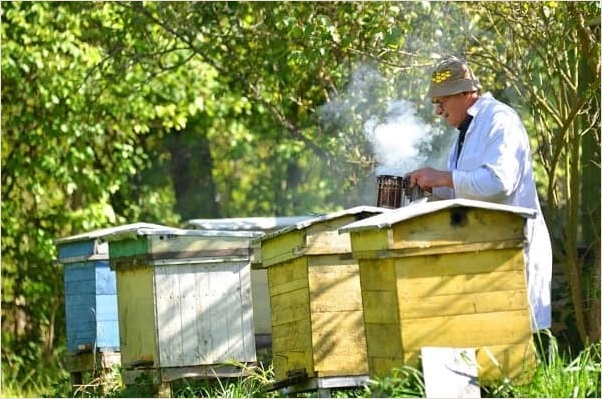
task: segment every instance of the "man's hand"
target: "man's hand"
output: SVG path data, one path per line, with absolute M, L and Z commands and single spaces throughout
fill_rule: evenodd
M 443 171 L 428 167 L 409 172 L 406 176 L 406 179 L 409 179 L 411 186 L 417 185 L 424 190 L 429 191 L 435 187 L 448 187 L 453 188 L 453 181 L 451 172 L 447 171 Z

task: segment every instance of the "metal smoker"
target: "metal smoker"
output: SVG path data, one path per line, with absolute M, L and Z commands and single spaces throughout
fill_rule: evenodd
M 387 175 L 379 175 L 377 178 L 378 189 L 377 196 L 377 206 L 387 208 L 394 209 L 406 206 L 420 199 L 425 198 L 425 191 L 416 185 L 410 188 L 410 181 L 401 176 Z

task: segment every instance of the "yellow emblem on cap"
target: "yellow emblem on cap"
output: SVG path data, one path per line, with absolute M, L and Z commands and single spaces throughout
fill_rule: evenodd
M 452 74 L 450 70 L 446 70 L 442 71 L 433 73 L 432 77 L 432 81 L 436 83 L 440 83 L 446 80 L 451 77 Z

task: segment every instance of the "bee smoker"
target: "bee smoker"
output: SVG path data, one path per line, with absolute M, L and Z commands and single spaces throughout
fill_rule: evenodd
M 408 205 L 417 200 L 425 197 L 425 192 L 417 184 L 410 188 L 410 181 L 401 176 L 387 175 L 379 175 L 377 178 L 378 187 L 377 198 L 377 206 L 386 208 L 395 209 Z

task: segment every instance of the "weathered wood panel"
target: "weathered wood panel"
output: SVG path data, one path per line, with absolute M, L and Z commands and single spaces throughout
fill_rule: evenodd
M 297 258 L 288 262 L 284 262 L 269 268 L 268 269 L 269 294 L 271 298 L 281 294 L 291 292 L 308 286 L 307 273 L 307 260 L 304 258 Z M 272 318 L 274 316 L 272 310 Z
M 306 248 L 303 253 L 307 255 L 350 253 L 351 249 L 350 239 L 348 233 L 343 233 L 339 234 L 338 229 L 339 227 L 357 220 L 353 215 L 346 215 L 335 219 L 316 223 L 307 228 L 306 235 Z
M 92 239 L 87 240 L 83 240 L 72 242 L 64 242 L 57 244 L 58 252 L 58 257 L 59 261 L 66 263 L 73 263 L 68 260 L 78 258 L 82 260 L 97 254 L 97 248 L 98 244 Z
M 336 231 L 327 231 L 317 232 L 311 235 L 307 235 L 307 247 L 303 254 L 307 255 L 331 254 L 350 253 L 351 251 L 351 246 L 348 233 L 340 234 Z
M 393 290 L 384 291 L 386 290 L 373 291 L 371 290 L 363 290 L 362 294 L 364 303 L 364 318 L 367 323 L 390 323 L 397 319 L 391 316 L 392 314 L 398 307 L 397 291 Z
M 429 247 L 409 247 L 392 249 L 387 252 L 381 250 L 375 251 L 352 252 L 355 259 L 382 259 L 388 257 L 396 258 L 407 257 L 427 256 L 432 255 L 444 255 L 465 252 L 472 253 L 493 250 L 498 250 L 521 247 L 525 244 L 523 239 L 510 240 L 491 242 L 485 242 L 445 245 Z
M 222 235 L 218 236 L 206 235 L 181 235 L 160 234 L 148 236 L 149 244 L 149 253 L 152 259 L 182 259 L 193 258 L 198 261 L 206 258 L 210 261 L 214 261 L 218 258 L 223 258 L 227 259 L 243 257 L 249 259 L 251 252 L 249 238 L 234 236 Z
M 445 278 L 449 276 L 485 274 L 492 272 L 499 272 L 520 271 L 524 271 L 524 256 L 522 251 L 516 247 L 497 250 L 488 250 L 468 253 L 460 252 L 448 254 L 440 253 L 435 255 L 411 257 L 395 260 L 397 277 L 407 279 L 430 278 L 434 276 L 438 276 Z
M 455 315 L 451 317 L 446 316 L 406 319 L 402 320 L 402 340 L 405 350 L 419 350 L 421 346 L 473 347 L 489 345 L 493 343 L 498 344 L 515 344 L 527 341 L 531 336 L 528 314 L 523 310 L 513 311 Z
M 342 259 L 338 256 L 303 256 L 268 268 L 268 273 L 272 314 L 272 342 L 276 379 L 285 378 L 287 371 L 304 367 L 310 376 L 357 374 L 367 373 L 367 356 L 364 333 L 358 268 L 356 262 L 351 259 Z
M 302 255 L 302 252 L 305 248 L 305 231 L 295 230 L 283 234 L 274 236 L 261 242 L 261 254 L 263 267 L 267 267 L 281 263 L 298 257 Z
M 379 254 L 387 254 L 391 246 L 390 242 L 391 232 L 387 229 L 380 230 L 361 230 L 350 233 L 350 240 L 353 256 L 357 259 L 375 259 L 380 257 Z
M 273 362 L 276 379 L 284 379 L 288 370 L 304 368 L 310 373 L 313 368 L 313 352 L 312 348 L 309 293 L 309 288 L 307 276 L 307 262 L 305 258 L 297 258 L 268 268 L 268 276 L 272 324 L 272 340 Z
M 339 213 L 316 219 L 305 225 L 270 236 L 262 238 L 261 256 L 268 271 L 268 277 L 272 323 L 272 332 L 275 378 L 284 379 L 288 371 L 304 368 L 310 377 L 332 377 L 350 375 L 365 375 L 367 371 L 367 358 L 362 302 L 357 261 L 352 258 L 349 234 L 339 234 L 338 228 L 363 217 L 383 211 L 373 208 L 358 213 L 357 209 L 349 210 L 349 214 Z
M 149 248 L 149 244 L 146 238 L 138 238 L 127 238 L 117 241 L 112 241 L 109 246 L 109 257 L 112 261 L 126 258 L 139 256 L 146 257 L 148 256 Z M 111 267 L 113 267 L 112 263 Z
M 247 262 L 229 263 L 155 266 L 155 276 L 160 363 L 160 367 L 175 367 L 214 364 L 234 360 L 245 362 L 255 362 L 255 351 L 253 331 L 253 319 L 250 286 L 250 268 Z
M 360 375 L 368 373 L 366 341 L 362 309 L 354 311 L 340 311 L 312 312 L 312 334 L 314 365 L 314 369 L 317 376 L 326 375 L 330 376 L 343 375 Z
M 392 227 L 392 236 L 391 249 L 419 247 L 432 247 L 484 242 L 487 243 L 503 241 L 524 240 L 524 219 L 512 213 L 475 208 L 462 207 L 448 209 L 407 220 Z
M 272 326 L 272 336 L 273 362 L 275 379 L 280 380 L 286 378 L 286 372 L 290 370 L 306 368 L 308 375 L 314 376 L 313 352 L 311 338 L 311 323 L 309 317 L 277 325 Z
M 430 295 L 465 294 L 480 292 L 498 291 L 507 289 L 512 290 L 525 290 L 525 286 L 524 273 L 520 271 L 509 271 L 507 272 L 495 272 L 470 275 L 466 275 L 448 276 L 444 277 L 438 276 L 408 279 L 408 281 L 399 280 L 398 287 L 399 297 L 422 297 Z
M 396 271 L 394 265 L 394 260 L 390 258 L 382 259 L 363 259 L 358 263 L 362 292 L 367 291 L 378 291 L 382 290 L 386 291 L 396 289 L 396 284 L 397 280 Z
M 121 356 L 122 366 L 127 368 L 139 362 L 153 362 L 157 367 L 158 359 L 155 319 L 154 276 L 151 268 L 148 264 L 146 267 L 141 267 L 119 272 L 117 280 L 117 293 L 119 317 L 119 325 Z
M 96 348 L 103 350 L 119 350 L 119 334 L 117 324 L 118 319 L 115 274 L 110 270 L 107 260 L 86 260 L 73 263 L 66 263 L 64 267 L 64 278 L 67 342 L 67 348 L 69 352 L 76 352 L 83 349 L 92 350 Z M 71 244 L 73 252 L 79 245 Z M 88 243 L 76 243 L 84 245 Z
M 433 315 L 444 316 L 449 316 L 465 314 L 487 313 L 505 310 L 516 310 L 523 311 L 526 307 L 526 291 L 524 288 L 519 290 L 505 290 L 484 292 L 468 293 L 464 295 L 458 295 L 454 294 L 446 295 L 439 295 L 417 298 L 399 297 L 399 306 L 403 319 L 420 318 Z M 381 302 L 383 307 L 386 307 L 392 300 L 385 302 Z
M 403 358 L 404 348 L 401 336 L 400 323 L 374 323 L 366 322 L 365 326 L 368 354 L 369 357 L 383 357 L 397 359 L 401 362 Z M 395 313 L 393 309 L 391 313 Z
M 116 295 L 116 283 L 115 272 L 110 269 L 108 260 L 103 260 L 95 262 L 95 290 L 96 294 L 101 295 Z
M 367 373 L 367 355 L 358 265 L 355 260 L 343 260 L 336 256 L 328 256 L 324 255 L 307 257 L 310 264 L 308 277 L 310 292 L 313 349 L 314 353 L 314 367 L 317 375 L 361 375 Z
M 277 326 L 299 320 L 304 319 L 309 319 L 310 313 L 309 291 L 305 283 L 305 287 L 282 294 L 275 295 L 271 297 L 272 311 L 272 326 Z
M 256 335 L 267 335 L 271 334 L 271 317 L 269 291 L 268 286 L 267 273 L 267 269 L 251 269 L 251 276 L 252 302 L 254 327 Z
M 320 256 L 317 260 L 315 256 L 308 259 L 310 265 L 308 269 L 308 279 L 310 291 L 311 310 L 312 314 L 316 312 L 362 311 L 362 302 L 358 267 L 356 261 L 352 260 L 341 260 L 335 257 Z

